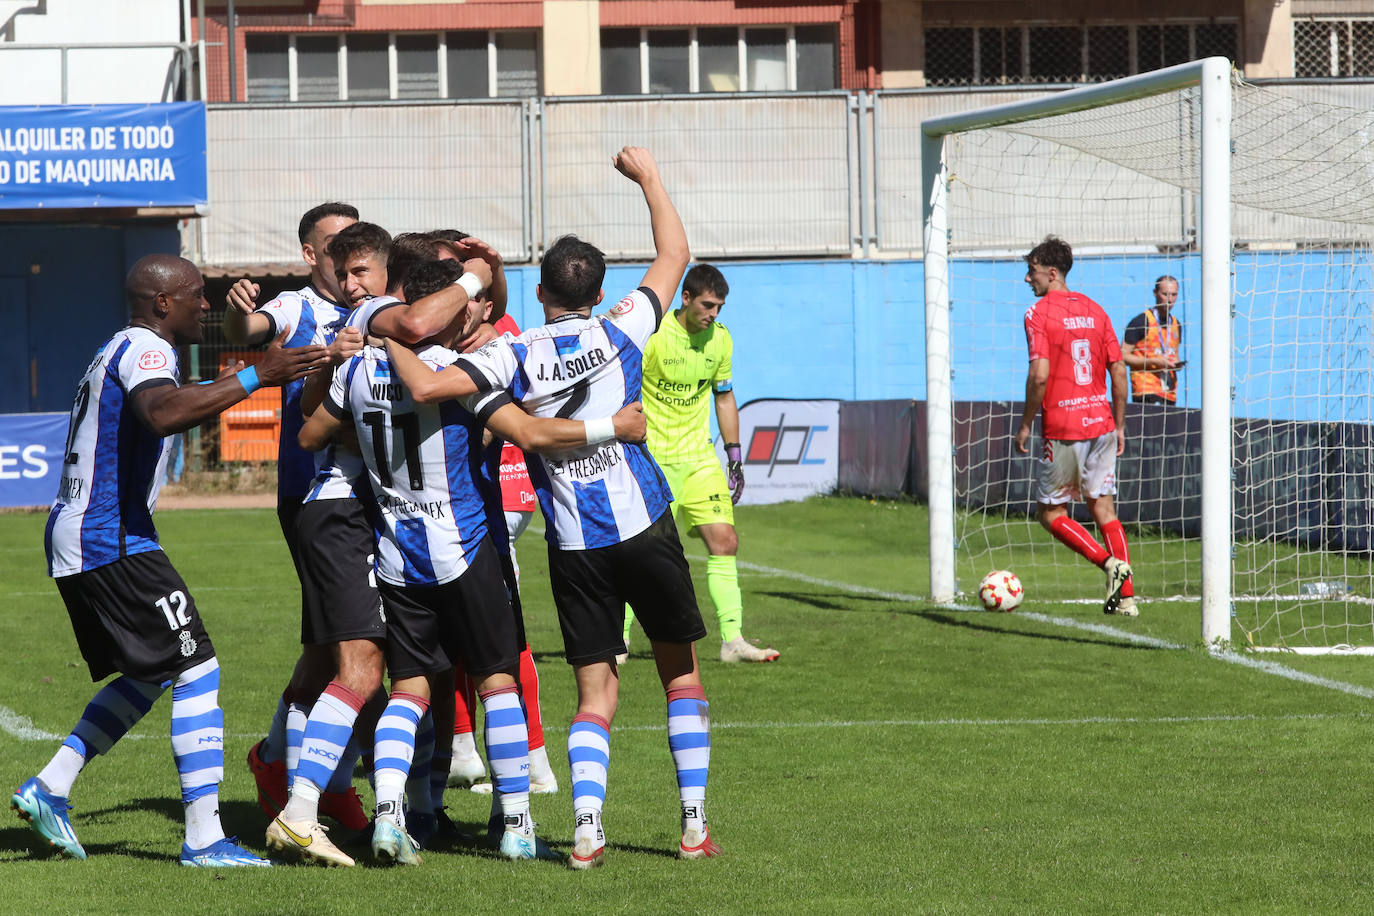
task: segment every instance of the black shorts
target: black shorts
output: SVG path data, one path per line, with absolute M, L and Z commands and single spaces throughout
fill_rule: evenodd
M 441 673 L 461 660 L 469 675 L 478 678 L 501 671 L 515 671 L 524 644 L 510 602 L 496 550 L 488 537 L 481 542 L 467 570 L 455 580 L 436 586 L 400 586 L 382 581 L 379 586 L 387 617 L 386 663 L 391 679 Z
M 83 657 L 95 682 L 117 672 L 139 681 L 161 685 L 172 680 L 183 671 L 214 657 L 215 653 L 193 599 L 181 578 L 161 549 L 125 557 L 93 570 L 55 579 L 65 604 Z
M 296 522 L 302 595 L 301 642 L 305 645 L 330 645 L 353 639 L 383 640 L 386 636 L 386 627 L 374 573 L 375 536 L 359 500 L 352 497 L 311 501 L 302 505 Z
M 583 550 L 561 550 L 549 547 L 550 582 L 563 634 L 567 662 L 581 665 L 606 660 L 623 651 L 624 604 L 629 603 L 648 638 L 659 642 L 691 643 L 706 635 L 684 553 L 669 508 L 646 530 L 619 545 Z
M 299 500 L 292 502 L 278 502 L 277 512 L 281 529 L 298 578 L 302 577 L 302 570 L 299 552 L 299 540 L 297 534 L 297 521 L 303 504 Z

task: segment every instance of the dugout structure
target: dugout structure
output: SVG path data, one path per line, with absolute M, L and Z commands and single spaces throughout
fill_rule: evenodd
M 1020 421 L 1026 364 L 1022 317 L 1035 298 L 1025 286 L 1023 254 L 1048 233 L 1064 237 L 1076 250 L 1068 285 L 1102 303 L 1118 332 L 1154 302 L 1149 291 L 1158 275 L 1178 278 L 1184 337 L 1177 406 L 1130 405 L 1127 454 L 1118 462 L 1119 512 L 1131 531 L 1137 590 L 1148 613 L 1162 611 L 1164 599 L 1201 606 L 1201 636 L 1209 646 L 1241 645 L 1315 652 L 1374 651 L 1370 561 L 1374 466 L 1370 231 L 1374 218 L 1374 113 L 1307 101 L 1237 79 L 1225 58 L 1211 58 L 1052 96 L 926 120 L 921 123 L 932 599 L 951 602 L 990 568 L 1011 568 L 1026 582 L 1027 595 L 1100 602 L 1098 573 L 1040 529 L 1034 518 L 1034 457 L 1016 455 L 1010 441 Z

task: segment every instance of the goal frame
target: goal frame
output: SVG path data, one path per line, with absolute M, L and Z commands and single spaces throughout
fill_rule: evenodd
M 955 491 L 949 285 L 948 167 L 945 150 L 948 135 L 979 129 L 990 128 L 1198 87 L 1201 101 L 1200 168 L 1201 187 L 1197 238 L 1201 259 L 1201 476 L 1201 637 L 1209 647 L 1228 648 L 1231 641 L 1232 484 L 1231 479 L 1231 246 L 1231 64 L 1225 57 L 1212 57 L 1110 82 L 1065 91 L 1051 96 L 928 119 L 922 122 L 922 182 L 930 567 L 931 600 L 946 604 L 956 599 Z

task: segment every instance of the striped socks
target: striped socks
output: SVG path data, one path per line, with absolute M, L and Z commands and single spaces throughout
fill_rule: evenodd
M 705 829 L 704 807 L 710 755 L 709 711 L 703 687 L 697 686 L 673 688 L 667 691 L 667 727 L 670 750 L 674 764 L 680 795 L 683 833 L 693 829 L 700 831 Z
M 284 819 L 296 822 L 317 820 L 319 795 L 331 784 L 347 753 L 355 721 L 365 699 L 336 680 L 331 682 L 315 703 L 304 729 L 299 761 L 289 800 L 282 814 Z
M 161 686 L 120 676 L 104 686 L 87 705 L 80 720 L 49 763 L 37 776 L 48 792 L 64 797 L 69 795 L 75 780 L 87 762 L 96 755 L 105 753 L 147 713 L 164 690 Z
M 186 816 L 186 844 L 193 849 L 203 849 L 225 836 L 219 818 L 218 785 L 223 777 L 223 713 L 217 701 L 221 669 L 214 657 L 179 674 L 172 688 L 171 741 L 180 779 Z
M 591 840 L 596 848 L 604 844 L 604 835 L 601 824 L 608 777 L 609 759 L 609 722 L 603 717 L 588 713 L 580 713 L 574 719 L 569 730 L 568 747 L 575 821 L 574 845 L 581 840 Z
M 418 695 L 394 691 L 377 724 L 374 743 L 374 781 L 376 797 L 376 813 L 378 817 L 391 817 L 398 825 L 403 825 L 402 800 L 411 763 L 414 753 L 417 728 L 421 718 L 428 709 L 430 701 Z
M 499 798 L 507 826 L 523 830 L 527 825 L 533 831 L 529 819 L 529 755 L 527 726 L 518 686 L 512 685 L 483 693 L 481 697 L 484 708 L 484 737 L 494 792 Z

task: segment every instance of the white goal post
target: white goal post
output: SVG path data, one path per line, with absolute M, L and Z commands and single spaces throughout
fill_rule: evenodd
M 1188 567 L 1164 596 L 1201 602 L 1201 639 L 1211 647 L 1233 642 L 1233 606 L 1251 603 L 1259 622 L 1237 621 L 1244 642 L 1332 650 L 1363 640 L 1374 646 L 1369 535 L 1325 537 L 1307 522 L 1309 495 L 1298 491 L 1290 505 L 1271 507 L 1274 491 L 1234 479 L 1249 461 L 1286 468 L 1300 491 L 1310 456 L 1297 445 L 1273 460 L 1252 443 L 1254 429 L 1290 424 L 1274 442 L 1341 427 L 1319 459 L 1333 471 L 1318 484 L 1327 529 L 1368 524 L 1367 509 L 1374 484 L 1374 397 L 1367 332 L 1374 331 L 1374 259 L 1368 255 L 1369 225 L 1374 222 L 1374 114 L 1296 99 L 1240 82 L 1225 58 L 1209 58 L 1133 77 L 923 121 L 922 129 L 927 436 L 931 598 L 946 604 L 958 596 L 961 537 L 983 551 L 963 564 L 998 568 L 1008 555 L 1087 565 L 1049 552 L 1050 535 L 1026 536 L 1034 496 L 1015 480 L 994 498 L 995 477 L 1029 478 L 1030 464 L 982 454 L 987 469 L 970 475 L 970 440 L 1007 438 L 1016 429 L 1021 391 L 1007 392 L 1011 372 L 1025 373 L 1019 317 L 1033 300 L 1020 283 L 1019 258 L 1049 232 L 1073 243 L 1094 299 L 1099 286 L 1117 283 L 1114 323 L 1139 313 L 1142 271 L 1187 274 L 1186 344 L 1191 348 L 1186 376 L 1191 453 L 1175 478 L 1180 489 L 1201 488 L 1173 530 L 1188 544 L 1186 561 L 1177 561 L 1167 537 L 1143 549 L 1153 565 Z M 997 383 L 975 388 L 1004 412 L 968 426 L 970 350 L 995 337 L 1002 350 L 983 359 L 999 363 Z M 1364 593 L 1335 596 L 1342 619 L 1320 619 L 1310 605 L 1350 577 Z M 1006 529 L 989 536 L 966 521 L 978 511 Z M 1081 195 L 1072 208 L 1054 203 L 1065 193 Z M 973 316 L 973 298 L 997 304 Z M 951 327 L 952 315 L 975 329 Z M 1254 312 L 1235 311 L 1241 297 Z

